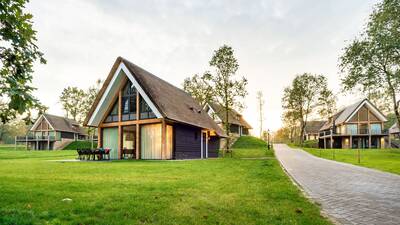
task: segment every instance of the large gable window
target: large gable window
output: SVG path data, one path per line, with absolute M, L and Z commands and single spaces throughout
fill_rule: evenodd
M 114 104 L 112 109 L 107 117 L 106 116 L 105 122 L 118 122 L 118 99 Z
M 140 119 L 149 119 L 156 118 L 156 115 L 154 113 L 143 98 L 140 95 Z
M 132 120 L 136 120 L 137 117 L 136 112 L 136 98 L 137 92 L 131 81 L 128 81 L 123 90 L 122 97 L 122 106 L 121 104 L 122 119 L 123 121 Z

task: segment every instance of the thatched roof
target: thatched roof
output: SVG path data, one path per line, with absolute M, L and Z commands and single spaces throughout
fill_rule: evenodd
M 242 115 L 235 110 L 233 109 L 232 108 L 229 112 L 228 120 L 230 124 L 233 124 L 242 126 L 249 129 L 252 129 L 251 125 L 244 119 Z M 225 121 L 226 115 L 225 110 L 220 104 L 214 103 L 207 103 L 222 121 Z
M 101 98 L 120 64 L 123 63 L 143 90 L 153 103 L 161 114 L 163 118 L 182 123 L 202 128 L 213 130 L 220 136 L 225 136 L 223 131 L 201 107 L 196 100 L 192 98 L 189 94 L 136 65 L 121 57 L 118 57 L 114 65 L 102 87 L 84 123 L 86 126 L 88 122 Z

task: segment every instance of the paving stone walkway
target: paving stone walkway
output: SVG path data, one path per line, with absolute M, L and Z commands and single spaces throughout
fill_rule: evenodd
M 323 211 L 340 224 L 366 224 L 370 225 L 374 224 L 381 225 L 391 224 L 396 225 L 400 225 L 400 176 L 375 170 L 316 157 L 304 151 L 291 148 L 283 144 L 276 144 L 274 147 L 277 157 L 283 166 L 292 177 L 304 190 L 312 199 L 321 204 Z

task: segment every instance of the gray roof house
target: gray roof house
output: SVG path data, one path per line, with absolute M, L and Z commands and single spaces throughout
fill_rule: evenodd
M 385 115 L 374 105 L 367 99 L 363 99 L 340 110 L 328 119 L 326 123 L 320 128 L 319 143 L 320 148 L 385 148 L 385 139 L 388 135 L 386 131 L 384 131 L 384 124 L 387 120 Z

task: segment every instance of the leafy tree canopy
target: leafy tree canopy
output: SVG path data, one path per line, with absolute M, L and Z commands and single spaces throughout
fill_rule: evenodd
M 309 118 L 315 110 L 324 115 L 329 115 L 334 111 L 335 99 L 333 94 L 328 88 L 326 76 L 320 75 L 316 75 L 305 73 L 301 75 L 297 75 L 290 86 L 285 88 L 282 100 L 282 106 L 284 110 L 284 121 L 291 125 L 294 133 L 295 129 L 294 126 L 299 126 L 300 132 L 299 139 L 301 144 L 303 141 L 304 131 Z
M 398 122 L 400 122 L 399 104 L 400 86 L 400 0 L 384 0 L 376 5 L 362 34 L 354 40 L 344 49 L 344 53 L 340 58 L 340 67 L 344 75 L 342 78 L 342 83 L 344 90 L 349 91 L 357 90 L 366 93 L 367 97 L 371 97 L 373 101 L 380 103 L 387 109 L 389 104 L 392 111 L 396 116 Z
M 212 87 L 210 83 L 212 75 L 208 72 L 206 72 L 201 75 L 196 74 L 192 77 L 185 78 L 183 85 L 183 89 L 198 101 L 201 106 L 203 106 L 207 103 L 211 102 L 213 98 L 213 92 Z
M 97 95 L 101 85 L 102 81 L 100 79 L 96 81 L 96 84 L 90 87 L 86 90 L 81 89 L 77 87 L 68 87 L 63 90 L 59 98 L 60 101 L 66 113 L 66 116 L 75 120 L 80 123 L 82 123 L 90 109 Z
M 232 47 L 224 45 L 215 51 L 209 63 L 210 66 L 215 72 L 206 72 L 201 76 L 197 75 L 185 79 L 184 84 L 184 89 L 195 98 L 203 105 L 211 101 L 215 102 L 221 105 L 224 109 L 225 117 L 223 122 L 225 131 L 228 136 L 230 134 L 229 113 L 233 108 L 240 109 L 244 107 L 242 100 L 247 94 L 246 85 L 247 87 L 247 80 L 243 77 L 237 78 L 237 72 L 239 65 L 237 60 L 234 55 L 234 51 Z M 227 146 L 229 146 L 229 139 L 227 139 Z
M 42 63 L 46 63 L 42 52 L 40 52 L 36 44 L 36 32 L 32 27 L 32 15 L 28 13 L 24 12 L 24 7 L 28 0 L 2 0 L 0 3 L 0 62 L 1 66 L 0 73 L 0 98 L 4 104 L 0 114 L 0 120 L 4 123 L 14 118 L 19 114 L 22 114 L 33 108 L 41 107 L 40 103 L 32 94 L 34 88 L 31 83 L 32 81 L 33 65 L 36 60 Z

